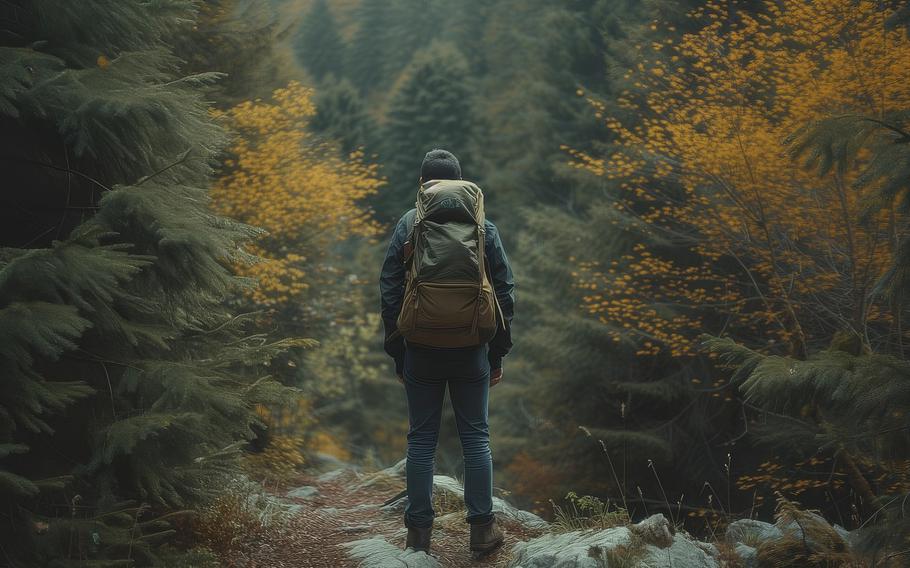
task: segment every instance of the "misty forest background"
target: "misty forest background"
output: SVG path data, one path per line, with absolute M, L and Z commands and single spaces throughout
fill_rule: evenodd
M 516 345 L 490 401 L 496 486 L 514 503 L 547 517 L 571 490 L 627 509 L 634 519 L 659 511 L 703 535 L 738 517 L 771 518 L 779 497 L 793 500 L 848 528 L 863 527 L 870 549 L 907 550 L 910 527 L 905 504 L 910 491 L 910 367 L 906 319 L 910 297 L 910 44 L 907 2 L 861 0 L 564 0 L 330 0 L 98 1 L 0 0 L 0 242 L 0 565 L 75 566 L 87 558 L 125 558 L 144 566 L 186 547 L 187 534 L 205 534 L 205 522 L 180 514 L 216 501 L 240 470 L 268 486 L 329 458 L 370 468 L 390 465 L 405 456 L 405 399 L 382 347 L 376 278 L 391 226 L 412 203 L 423 153 L 441 146 L 461 157 L 465 176 L 485 189 L 488 215 L 500 228 L 517 277 Z M 461 477 L 460 449 L 450 415 L 439 444 L 438 470 Z

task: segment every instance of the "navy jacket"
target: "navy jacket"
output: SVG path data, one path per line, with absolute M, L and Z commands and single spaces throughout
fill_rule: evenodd
M 402 306 L 405 284 L 405 269 L 403 255 L 403 249 L 416 215 L 416 209 L 412 209 L 403 215 L 395 227 L 382 268 L 380 277 L 381 309 L 385 332 L 385 351 L 394 358 L 397 373 L 402 374 L 405 348 L 405 343 L 402 337 L 397 334 L 397 319 Z M 504 317 L 505 322 L 500 322 L 497 332 L 488 345 L 488 358 L 491 369 L 502 368 L 502 359 L 510 351 L 512 344 L 510 326 L 514 311 L 515 298 L 513 273 L 496 227 L 490 220 L 485 221 L 485 255 L 492 278 L 492 283 Z

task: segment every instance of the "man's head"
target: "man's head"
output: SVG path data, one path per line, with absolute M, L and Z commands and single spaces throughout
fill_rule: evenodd
M 462 175 L 460 164 L 456 156 L 446 150 L 440 149 L 434 149 L 426 154 L 421 166 L 420 177 L 423 182 L 436 179 L 461 179 Z

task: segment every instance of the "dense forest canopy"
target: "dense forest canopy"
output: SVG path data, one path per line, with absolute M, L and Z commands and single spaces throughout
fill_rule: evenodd
M 497 224 L 516 271 L 515 347 L 490 401 L 495 486 L 514 503 L 560 523 L 571 508 L 580 524 L 609 515 L 635 521 L 659 511 L 680 528 L 711 539 L 737 518 L 798 519 L 805 508 L 856 534 L 848 549 L 794 543 L 760 552 L 756 566 L 907 566 L 910 546 L 910 405 L 907 314 L 910 285 L 910 3 L 902 0 L 190 0 L 128 1 L 0 0 L 0 160 L 4 177 L 0 227 L 0 567 L 226 566 L 269 532 L 253 498 L 327 462 L 370 470 L 395 464 L 405 455 L 408 410 L 391 362 L 384 353 L 376 279 L 393 225 L 414 202 L 422 157 L 435 147 L 457 154 L 465 176 L 485 190 L 487 215 Z M 437 456 L 438 472 L 462 477 L 462 451 L 448 419 Z

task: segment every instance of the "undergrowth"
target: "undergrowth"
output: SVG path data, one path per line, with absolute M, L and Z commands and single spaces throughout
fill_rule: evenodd
M 589 495 L 579 496 L 574 492 L 569 492 L 564 499 L 568 503 L 565 507 L 558 505 L 551 500 L 554 516 L 552 527 L 555 532 L 567 532 L 591 529 L 606 529 L 630 524 L 631 520 L 626 509 L 612 506 L 611 501 L 603 502 L 599 498 Z
M 290 517 L 285 506 L 274 497 L 265 493 L 260 485 L 246 479 L 237 479 L 209 504 L 198 511 L 189 528 L 195 544 L 209 551 L 220 559 L 227 561 L 240 555 L 244 555 L 255 550 L 264 543 L 276 540 L 285 530 Z

